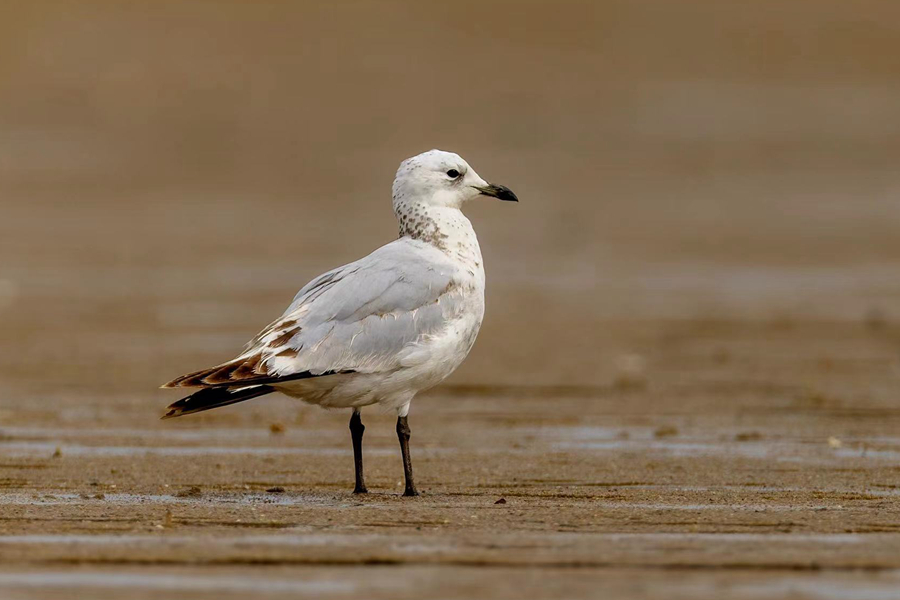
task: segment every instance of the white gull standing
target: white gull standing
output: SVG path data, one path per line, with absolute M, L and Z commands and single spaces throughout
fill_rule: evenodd
M 485 196 L 516 202 L 518 197 L 508 188 L 486 182 L 456 153 L 432 150 L 401 162 L 393 184 L 393 208 L 400 225 L 400 237 L 357 261 L 320 275 L 301 289 L 283 315 L 258 334 L 235 360 L 174 379 L 163 388 L 203 388 L 170 406 L 166 419 L 229 405 L 277 391 L 326 408 L 352 408 L 350 426 L 355 462 L 355 493 L 366 493 L 362 464 L 362 407 L 377 404 L 397 411 L 397 427 L 405 473 L 405 496 L 416 496 L 408 445 L 410 431 L 407 420 L 410 403 L 416 394 L 441 382 L 463 362 L 473 345 L 483 320 L 485 276 L 481 251 L 472 225 L 460 210 L 466 202 Z

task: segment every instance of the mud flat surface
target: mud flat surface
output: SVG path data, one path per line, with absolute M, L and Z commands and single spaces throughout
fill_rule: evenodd
M 448 385 L 418 399 L 412 416 L 415 465 L 423 495 L 413 500 L 400 497 L 400 463 L 390 415 L 367 414 L 366 450 L 370 495 L 350 495 L 352 464 L 345 414 L 323 412 L 278 399 L 179 421 L 158 422 L 146 402 L 120 402 L 112 413 L 105 398 L 56 403 L 52 411 L 36 402 L 6 413 L 0 441 L 0 593 L 8 598 L 143 597 L 368 597 L 595 597 L 599 591 L 612 596 L 698 598 L 842 597 L 895 598 L 900 582 L 900 411 L 888 401 L 897 381 L 895 338 L 864 325 L 725 325 L 658 326 L 671 359 L 606 386 Z M 750 349 L 762 333 L 780 341 L 763 354 Z M 812 361 L 789 349 L 812 346 L 819 358 Z M 868 393 L 855 397 L 843 395 L 864 381 Z M 827 382 L 827 387 L 809 387 L 810 380 Z

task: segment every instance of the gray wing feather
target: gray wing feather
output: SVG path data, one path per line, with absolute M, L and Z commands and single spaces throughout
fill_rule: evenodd
M 316 374 L 333 371 L 381 372 L 393 370 L 400 366 L 404 350 L 443 330 L 462 310 L 462 291 L 453 284 L 453 266 L 427 250 L 403 245 L 398 241 L 381 248 L 364 259 L 321 275 L 302 288 L 281 318 L 267 328 L 248 345 L 245 355 L 261 354 L 268 372 L 279 377 L 306 372 Z

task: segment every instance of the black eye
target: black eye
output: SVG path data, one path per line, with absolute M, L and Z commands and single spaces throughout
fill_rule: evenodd
M 452 179 L 459 177 L 460 173 L 455 169 L 451 169 L 447 171 L 446 175 Z

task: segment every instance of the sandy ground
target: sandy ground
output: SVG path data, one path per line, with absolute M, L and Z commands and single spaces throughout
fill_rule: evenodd
M 419 399 L 411 416 L 415 465 L 423 497 L 401 498 L 401 471 L 391 415 L 366 414 L 369 497 L 350 495 L 352 470 L 346 415 L 296 407 L 286 399 L 273 399 L 188 420 L 157 422 L 147 402 L 121 400 L 112 414 L 108 398 L 87 398 L 46 408 L 36 401 L 6 415 L 1 442 L 0 588 L 5 597 L 237 597 L 252 593 L 259 597 L 592 597 L 596 595 L 682 598 L 858 597 L 893 598 L 900 584 L 900 447 L 900 411 L 889 399 L 897 384 L 897 333 L 862 324 L 766 324 L 753 326 L 719 323 L 652 324 L 667 357 L 638 374 L 631 368 L 607 386 L 447 385 Z M 844 390 L 866 390 L 850 397 Z
M 897 5 L 893 2 L 753 2 L 662 1 L 385 3 L 162 2 L 142 7 L 93 0 L 79 3 L 11 2 L 0 26 L 0 598 L 692 598 L 900 598 L 900 215 Z M 392 415 L 365 411 L 368 497 L 353 497 L 349 414 L 325 412 L 275 396 L 175 421 L 157 420 L 176 393 L 156 388 L 178 374 L 224 361 L 284 308 L 299 287 L 318 273 L 361 256 L 396 235 L 388 204 L 391 175 L 400 159 L 433 146 L 460 151 L 484 177 L 515 189 L 523 202 L 476 205 L 469 213 L 482 241 L 488 278 L 486 321 L 470 358 L 450 380 L 412 403 L 410 442 L 421 498 L 400 498 L 402 471 Z

